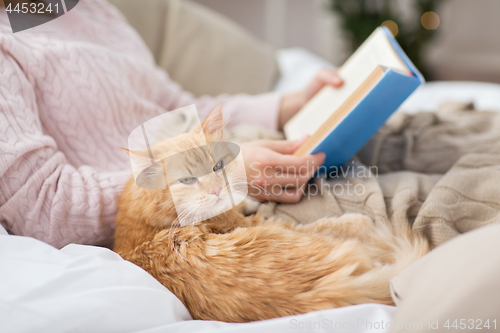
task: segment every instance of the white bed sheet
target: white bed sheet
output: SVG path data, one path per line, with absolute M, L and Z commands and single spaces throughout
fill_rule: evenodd
M 434 111 L 442 104 L 446 102 L 473 102 L 476 108 L 480 110 L 500 111 L 500 84 L 492 83 L 464 81 L 436 81 L 426 83 L 423 85 L 401 105 L 400 110 L 405 112 L 412 113 L 420 111 Z
M 7 235 L 0 225 L 0 332 L 107 332 L 146 332 L 150 333 L 165 332 L 261 332 L 266 333 L 291 332 L 384 332 L 396 308 L 377 304 L 368 304 L 316 312 L 295 316 L 244 324 L 232 324 L 204 321 L 193 321 L 187 310 L 177 298 L 142 269 L 122 259 L 110 250 L 91 246 L 71 245 L 59 250 L 32 238 Z M 500 85 L 474 82 L 433 82 L 423 86 L 400 108 L 409 112 L 421 110 L 433 110 L 444 101 L 473 101 L 479 109 L 500 109 Z M 312 78 L 317 70 L 323 66 L 334 67 L 320 58 L 300 49 L 288 49 L 279 51 L 278 60 L 283 75 L 276 87 L 277 91 L 285 92 L 299 89 Z
M 102 333 L 147 332 L 256 332 L 313 332 L 371 332 L 365 329 L 366 325 L 381 325 L 389 321 L 394 311 L 394 307 L 371 304 L 322 311 L 296 316 L 245 324 L 233 324 L 211 321 L 194 321 L 186 309 L 178 299 L 151 276 L 140 268 L 123 260 L 116 253 L 104 248 L 71 244 L 60 250 L 32 238 L 1 234 L 0 242 L 0 332 L 35 332 L 39 333 L 78 332 Z M 373 332 L 383 332 L 379 329 Z

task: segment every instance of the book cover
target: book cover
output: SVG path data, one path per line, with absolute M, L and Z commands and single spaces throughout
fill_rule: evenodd
M 311 133 L 311 137 L 296 151 L 295 155 L 313 154 L 317 152 L 324 152 L 326 156 L 324 167 L 340 167 L 350 160 L 410 95 L 425 81 L 422 75 L 403 51 L 388 29 L 384 27 L 380 27 L 375 31 L 379 36 L 383 33 L 408 71 L 402 71 L 401 66 L 393 68 L 380 65 L 376 66 L 371 72 L 342 103 L 334 112 L 330 111 L 325 120 Z M 328 97 L 318 96 L 317 101 L 312 101 L 310 108 L 314 108 L 314 103 L 320 104 L 319 100 L 323 98 L 323 109 L 324 101 L 328 101 Z M 285 126 L 285 132 L 290 139 L 289 134 L 298 135 L 297 131 L 293 132 L 293 127 L 289 125 L 288 132 Z M 350 67 L 356 67 L 355 60 L 349 59 L 343 67 L 351 61 Z M 301 114 L 297 117 L 296 122 L 308 115 Z

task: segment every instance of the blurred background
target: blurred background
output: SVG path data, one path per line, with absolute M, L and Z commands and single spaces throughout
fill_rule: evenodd
M 466 80 L 495 82 L 500 83 L 500 21 L 498 17 L 500 10 L 500 0 L 305 0 L 194 0 L 213 9 L 237 22 L 253 34 L 277 48 L 302 47 L 315 53 L 336 65 L 341 65 L 359 44 L 379 25 L 386 25 L 391 30 L 407 53 L 429 80 Z

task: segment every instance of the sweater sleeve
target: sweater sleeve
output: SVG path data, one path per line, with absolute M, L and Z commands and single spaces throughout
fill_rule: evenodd
M 217 105 L 222 104 L 223 108 L 224 116 L 227 117 L 226 122 L 228 126 L 251 123 L 258 124 L 273 130 L 278 130 L 278 119 L 282 96 L 280 93 L 273 92 L 256 95 L 239 94 L 233 95 L 223 94 L 215 97 L 209 96 L 202 96 L 197 98 L 189 92 L 183 90 L 181 86 L 170 79 L 167 73 L 162 70 L 158 69 L 157 73 L 160 77 L 160 81 L 164 83 L 165 93 L 160 98 L 159 104 L 164 108 L 169 111 L 192 104 L 196 105 L 199 114 L 202 120 L 206 118 L 209 114 Z
M 113 222 L 115 217 L 118 196 L 130 175 L 126 173 L 102 173 L 86 166 L 76 168 L 68 164 L 65 155 L 59 151 L 53 138 L 43 133 L 36 102 L 36 96 L 32 86 L 15 60 L 4 54 L 0 55 L 0 222 L 10 233 L 35 237 L 59 248 L 71 243 L 99 245 L 111 245 L 114 228 Z

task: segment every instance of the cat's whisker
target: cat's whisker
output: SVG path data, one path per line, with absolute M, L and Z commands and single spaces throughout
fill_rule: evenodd
M 178 215 L 171 225 L 168 232 L 168 235 L 171 241 L 170 246 L 171 244 L 171 250 L 173 251 L 177 251 L 177 250 L 174 245 L 175 243 L 176 230 L 178 227 L 182 227 L 183 225 L 190 213 L 189 209 L 186 209 L 182 210 L 179 214 L 178 209 L 178 207 L 182 206 L 186 206 L 188 205 L 192 206 L 193 204 L 195 205 L 200 201 L 197 199 L 178 205 L 177 209 Z
M 183 209 L 179 215 L 178 213 L 178 216 L 176 220 L 178 224 L 178 226 L 183 226 L 185 221 L 186 221 L 190 214 L 190 210 L 188 209 Z
M 180 216 L 177 217 L 172 224 L 169 229 L 168 233 L 168 237 L 170 240 L 170 247 L 172 252 L 177 253 L 178 253 L 178 249 L 175 246 L 175 238 L 177 234 L 178 227 L 183 225 L 182 224 L 182 220 L 183 216 L 182 217 L 183 211 Z
M 171 249 L 173 251 L 182 257 L 178 250 L 174 245 L 175 237 L 177 234 L 176 232 L 172 232 L 172 230 L 176 230 L 178 226 L 182 226 L 183 222 L 187 219 L 187 217 L 194 214 L 195 218 L 194 221 L 197 221 L 198 215 L 198 214 L 202 209 L 201 205 L 197 205 L 191 210 L 185 209 L 187 210 L 183 210 L 176 220 L 174 222 L 169 230 L 169 234 Z M 198 202 L 201 200 L 196 200 L 193 202 Z
M 196 213 L 200 210 L 201 210 L 205 203 L 205 200 L 199 199 L 182 204 L 184 205 L 178 205 L 180 206 L 189 206 L 181 212 L 180 216 L 178 216 L 178 220 L 179 220 L 181 225 L 191 216 L 195 213 L 195 217 L 194 221 L 197 221 L 197 217 Z

